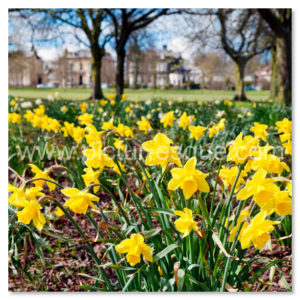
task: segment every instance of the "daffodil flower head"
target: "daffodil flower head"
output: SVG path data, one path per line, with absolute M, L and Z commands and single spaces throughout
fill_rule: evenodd
M 188 199 L 198 190 L 207 193 L 211 190 L 210 189 L 208 183 L 206 182 L 206 178 L 208 175 L 196 169 L 196 164 L 197 162 L 196 157 L 193 157 L 188 160 L 183 168 L 172 168 L 171 173 L 173 178 L 170 181 L 168 185 L 168 189 L 175 190 L 180 187 L 183 191 L 185 198 Z
M 94 201 L 98 201 L 99 197 L 96 196 L 91 194 L 86 190 L 79 190 L 76 188 L 66 188 L 61 190 L 62 193 L 69 198 L 65 203 L 64 206 L 69 208 L 75 213 L 81 214 L 85 214 L 87 211 L 88 207 L 90 207 L 95 208 Z
M 132 266 L 137 265 L 135 264 L 140 263 L 141 259 L 141 255 L 143 255 L 146 260 L 152 262 L 153 262 L 153 258 L 151 252 L 153 250 L 149 245 L 145 244 L 143 235 L 134 233 L 135 234 L 131 234 L 130 238 L 128 239 L 123 240 L 120 244 L 116 245 L 116 251 L 120 254 L 127 253 L 126 258 L 127 262 Z
M 189 126 L 189 128 L 188 128 L 190 132 L 190 138 L 194 138 L 195 140 L 199 140 L 200 137 L 204 136 L 204 132 L 206 129 L 206 127 L 202 126 Z
M 106 154 L 104 152 L 102 148 L 102 142 L 94 142 L 96 143 L 92 143 L 91 147 L 86 149 L 82 151 L 83 155 L 87 158 L 85 163 L 89 168 L 100 169 L 101 172 L 105 167 L 114 167 L 114 161 Z
M 137 121 L 137 125 L 139 126 L 139 130 L 142 131 L 146 132 L 145 133 L 149 132 L 147 131 L 152 129 L 152 128 L 150 124 L 146 118 L 142 116 L 140 121 Z
M 114 146 L 115 148 L 123 151 L 124 153 L 125 151 L 125 145 L 123 141 L 117 138 L 115 138 L 114 141 Z
M 43 171 L 38 168 L 38 167 L 33 164 L 27 164 L 31 167 L 31 171 L 36 175 L 32 178 L 42 178 L 54 181 L 54 179 L 49 176 L 47 171 Z M 34 183 L 36 187 L 41 187 L 44 185 L 45 181 L 47 185 L 50 190 L 51 191 L 55 190 L 56 186 L 55 184 L 47 181 L 41 180 L 35 180 Z
M 111 120 L 110 121 L 104 122 L 103 122 L 102 126 L 102 130 L 114 129 L 113 121 Z
M 175 226 L 179 232 L 183 233 L 183 238 L 189 235 L 193 229 L 194 230 L 196 231 L 198 230 L 198 226 L 196 220 L 195 222 L 193 218 L 192 211 L 188 208 L 184 208 L 183 211 L 174 210 L 174 214 L 179 216 L 180 218 L 175 221 Z
M 157 133 L 153 139 L 154 140 L 147 141 L 142 144 L 142 148 L 149 153 L 146 158 L 146 162 L 145 160 L 146 165 L 150 166 L 157 165 L 161 165 L 163 171 L 164 171 L 168 163 L 171 162 L 181 167 L 181 163 L 177 153 L 177 147 L 173 147 L 170 145 L 174 142 L 165 135 L 161 133 Z
M 240 224 L 243 223 L 242 227 L 241 228 L 240 232 L 237 239 L 240 240 L 241 237 L 244 231 L 248 226 L 248 222 L 247 224 L 246 219 L 250 214 L 250 211 L 247 209 L 243 210 L 242 210 L 237 220 L 237 224 L 231 229 L 229 238 L 229 242 L 233 242 L 238 231 Z M 232 227 L 231 225 L 230 228 Z
M 33 187 L 26 189 L 22 187 L 18 188 L 11 185 L 9 185 L 9 192 L 13 192 L 9 199 L 9 203 L 14 206 L 18 208 L 24 208 L 17 212 L 18 221 L 24 224 L 29 224 L 32 220 L 35 227 L 39 230 L 41 230 L 46 222 L 44 215 L 39 211 L 43 208 L 38 201 L 37 197 L 46 195 L 41 192 L 42 187 Z
M 185 111 L 181 117 L 180 116 L 179 123 L 179 127 L 183 128 L 184 129 L 185 129 L 190 125 L 192 120 L 191 117 L 192 116 L 187 116 L 187 114 Z
M 245 136 L 243 139 L 243 135 L 241 132 L 230 146 L 229 151 L 227 157 L 227 161 L 231 161 L 235 162 L 237 165 L 243 163 L 252 156 L 252 152 L 258 147 L 259 140 L 256 138 L 251 137 L 253 136 Z
M 85 174 L 82 175 L 82 177 L 86 186 L 87 186 L 93 183 L 98 184 L 99 184 L 99 177 L 101 173 L 101 171 L 94 171 L 93 168 L 85 168 L 84 170 Z M 97 193 L 100 187 L 99 186 L 95 186 L 93 187 L 94 193 Z
M 274 225 L 276 225 L 280 223 L 279 221 L 274 221 L 268 220 L 266 219 L 267 215 L 266 211 L 262 211 L 256 215 L 251 221 L 249 225 L 247 227 L 243 232 L 240 239 L 242 249 L 245 249 L 250 247 L 251 243 L 253 243 L 254 247 L 258 249 L 258 250 L 262 250 L 265 245 L 270 239 L 270 234 L 268 234 L 274 230 Z
M 173 124 L 176 119 L 174 115 L 174 111 L 170 111 L 164 115 L 161 119 L 160 122 L 163 123 L 163 127 L 166 128 L 168 126 L 173 126 Z
M 81 125 L 87 125 L 92 123 L 93 121 L 93 116 L 92 114 L 88 114 L 84 113 L 85 114 L 80 115 L 78 118 L 80 122 Z
M 267 130 L 268 126 L 264 124 L 261 124 L 257 122 L 254 122 L 254 126 L 250 128 L 250 132 L 251 131 L 253 132 L 255 137 L 257 138 L 261 138 L 262 140 L 266 142 L 268 134 L 266 130 Z
M 278 121 L 275 123 L 278 128 L 278 133 L 287 133 L 291 134 L 292 130 L 292 122 L 286 118 L 285 117 L 282 121 Z
M 223 181 L 225 187 L 232 187 L 235 181 L 235 179 L 239 171 L 237 166 L 234 166 L 230 168 L 228 168 L 223 165 L 220 171 L 220 174 L 219 174 Z M 245 184 L 245 182 L 243 178 L 247 176 L 247 173 L 243 170 L 242 170 L 237 181 L 235 189 L 235 193 L 239 189 L 241 184 Z
M 252 196 L 253 194 L 253 198 L 256 203 L 260 206 L 264 203 L 268 203 L 266 199 L 270 198 L 274 192 L 278 192 L 279 191 L 279 187 L 274 183 L 275 179 L 271 178 L 266 178 L 267 173 L 265 170 L 261 169 L 260 170 L 256 172 L 253 176 L 251 180 L 249 180 L 243 188 L 238 192 L 237 197 L 238 200 L 245 200 Z

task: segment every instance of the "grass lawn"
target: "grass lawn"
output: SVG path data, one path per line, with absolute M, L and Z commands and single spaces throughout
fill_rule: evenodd
M 181 99 L 189 101 L 197 101 L 201 100 L 204 101 L 230 99 L 234 96 L 234 91 L 216 90 L 172 90 L 138 89 L 140 90 L 125 89 L 125 92 L 129 100 L 140 100 L 142 101 L 152 99 L 161 100 L 159 99 L 177 100 Z M 21 97 L 25 99 L 38 99 L 36 98 L 46 99 L 49 94 L 57 92 L 59 93 L 61 98 L 67 100 L 85 100 L 89 98 L 90 94 L 90 89 L 77 88 L 69 89 L 58 89 L 22 88 L 9 88 L 9 96 Z M 269 91 L 247 91 L 246 96 L 253 101 L 267 100 L 269 97 Z M 104 95 L 115 93 L 115 89 L 104 89 Z

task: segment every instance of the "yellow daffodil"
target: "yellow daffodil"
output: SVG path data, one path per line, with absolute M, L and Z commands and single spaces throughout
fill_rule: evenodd
M 285 154 L 292 155 L 292 141 L 290 140 L 286 141 L 288 142 L 282 143 L 282 145 L 285 149 Z
M 229 168 L 228 168 L 223 165 L 221 171 L 220 169 L 220 174 L 219 174 L 223 181 L 225 187 L 230 187 L 230 189 L 233 185 L 236 177 L 238 173 L 238 167 L 236 166 Z M 247 173 L 243 170 L 242 170 L 239 176 L 237 183 L 236 182 L 235 192 L 239 190 L 241 184 L 245 184 L 245 182 L 243 178 L 247 176 Z
M 209 129 L 209 138 L 211 138 L 216 135 L 219 131 L 218 127 L 216 126 L 218 125 L 214 125 L 210 128 Z
M 73 131 L 72 133 L 72 137 L 77 144 L 79 144 L 83 139 L 85 135 L 85 129 L 78 126 L 76 127 L 74 127 L 72 131 Z
M 282 121 L 278 121 L 275 123 L 278 128 L 278 133 L 284 136 L 284 138 L 281 138 L 282 143 L 283 142 L 290 139 L 291 138 L 292 128 L 292 122 L 286 118 L 285 117 Z
M 271 154 L 266 154 L 268 155 L 264 156 L 255 157 L 255 159 L 248 161 L 246 169 L 250 168 L 255 171 L 257 171 L 261 169 L 263 169 L 269 173 L 280 174 L 285 170 L 290 173 L 290 168 L 288 167 L 286 163 L 280 161 L 280 158 L 276 156 Z
M 43 117 L 45 113 L 45 106 L 43 105 L 39 105 L 38 108 L 34 109 L 35 116 L 36 115 L 39 117 Z
M 87 125 L 93 123 L 93 115 L 91 114 L 87 114 L 85 113 L 81 115 L 77 118 L 79 119 L 81 125 Z
M 268 126 L 264 124 L 261 124 L 257 122 L 254 122 L 254 126 L 250 128 L 251 129 L 249 130 L 253 132 L 255 137 L 257 138 L 261 138 L 262 140 L 266 142 L 268 134 L 266 130 L 267 130 Z
M 36 197 L 46 195 L 41 192 L 42 188 L 40 187 L 34 187 L 26 189 L 20 188 L 15 187 L 9 184 L 9 192 L 13 192 L 9 199 L 9 203 L 14 206 L 18 208 L 24 208 L 17 212 L 18 221 L 24 224 L 29 224 L 32 220 L 34 225 L 38 230 L 42 229 L 46 221 L 44 215 L 40 211 L 42 208 Z
M 87 103 L 86 102 L 82 102 L 84 103 L 80 104 L 80 109 L 82 113 L 85 113 L 86 111 Z
M 60 110 L 61 110 L 61 112 L 65 113 L 66 111 L 67 113 L 68 109 L 66 106 L 62 106 Z
M 60 191 L 66 196 L 70 198 L 65 202 L 64 206 L 69 208 L 75 213 L 81 214 L 85 214 L 87 211 L 88 207 L 96 208 L 93 202 L 94 201 L 98 201 L 99 197 L 96 196 L 91 194 L 86 190 L 79 190 L 76 188 L 65 188 Z
M 114 141 L 114 146 L 115 148 L 123 151 L 124 153 L 125 151 L 125 145 L 123 141 L 117 138 L 115 138 Z
M 191 123 L 191 116 L 187 116 L 187 114 L 185 111 L 181 117 L 180 116 L 179 123 L 179 127 L 184 128 L 182 129 L 186 129 Z
M 28 200 L 35 199 L 38 197 L 45 196 L 45 194 L 41 192 L 42 188 L 43 187 L 33 187 L 25 189 L 22 187 L 18 188 L 10 184 L 8 186 L 8 192 L 12 193 L 8 200 L 9 204 L 10 204 L 18 208 L 20 207 L 20 206 L 19 202 L 25 200 L 30 201 Z
M 292 122 L 286 118 L 285 118 L 281 121 L 276 122 L 276 126 L 278 127 L 278 133 L 281 135 L 279 136 L 282 143 L 282 145 L 285 149 L 285 154 L 292 155 Z
M 33 119 L 35 115 L 31 110 L 26 110 L 26 114 L 25 112 L 24 117 L 28 122 L 31 122 Z
M 126 107 L 125 110 L 126 113 L 129 113 L 130 111 L 130 107 Z
M 209 186 L 205 179 L 209 175 L 203 173 L 195 168 L 197 162 L 196 157 L 191 157 L 186 163 L 183 168 L 172 168 L 171 173 L 173 178 L 169 181 L 168 188 L 170 190 L 175 190 L 180 187 L 183 191 L 185 198 L 188 199 L 198 190 L 203 192 L 208 193 L 210 190 Z
M 114 129 L 114 126 L 112 121 L 110 120 L 111 121 L 103 122 L 102 129 L 103 130 Z
M 101 142 L 96 142 L 91 145 L 91 147 L 86 149 L 82 151 L 83 155 L 87 158 L 85 163 L 89 168 L 100 169 L 101 172 L 105 167 L 113 167 L 114 165 L 114 161 L 106 154 L 103 151 Z
M 121 123 L 119 123 L 117 127 L 114 127 L 114 128 L 121 136 L 125 137 L 129 137 L 134 138 L 133 132 L 131 128 L 130 127 L 125 125 Z
M 173 126 L 173 122 L 177 119 L 174 116 L 174 111 L 170 111 L 164 115 L 161 119 L 160 122 L 163 123 L 163 127 L 166 128 L 168 126 Z
M 246 221 L 246 218 L 249 216 L 250 212 L 247 208 L 246 210 L 241 211 L 241 212 L 237 220 L 237 224 L 231 229 L 229 239 L 229 242 L 233 242 L 235 238 L 236 234 L 241 223 L 243 222 L 243 224 L 240 231 L 239 235 L 237 239 L 240 240 L 241 237 L 245 229 L 247 228 L 248 224 Z M 229 227 L 231 228 L 231 226 Z
M 191 233 L 192 230 L 198 231 L 198 227 L 197 222 L 193 220 L 193 218 L 192 211 L 188 208 L 184 208 L 183 211 L 179 211 L 175 210 L 174 213 L 175 214 L 179 216 L 180 216 L 180 218 L 176 220 L 174 224 L 179 232 L 183 233 L 183 238 L 187 236 Z
M 64 127 L 61 128 L 61 130 L 63 133 L 64 137 L 71 136 L 71 137 L 73 136 L 74 124 L 72 123 L 70 123 L 66 121 L 64 123 Z
M 114 162 L 113 171 L 121 175 L 121 172 L 117 164 L 115 163 Z M 125 165 L 120 162 L 119 161 L 119 165 L 123 173 L 126 172 Z
M 9 113 L 8 116 L 8 121 L 14 124 L 20 124 L 21 122 L 22 116 L 20 114 L 16 113 Z
M 101 106 L 103 106 L 107 104 L 109 102 L 103 99 L 102 98 L 99 102 Z
M 31 171 L 36 175 L 32 178 L 42 178 L 54 181 L 54 179 L 50 177 L 47 171 L 43 171 L 38 168 L 38 167 L 33 164 L 27 164 L 31 167 Z M 35 180 L 34 183 L 36 187 L 42 187 L 45 182 L 50 190 L 50 191 L 55 190 L 56 186 L 55 184 L 47 181 L 41 180 Z
M 230 146 L 227 158 L 227 161 L 232 161 L 236 163 L 237 165 L 240 164 L 244 163 L 247 159 L 251 157 L 253 151 L 257 148 L 259 141 L 258 139 L 254 138 L 251 136 L 245 136 L 243 139 L 243 135 L 241 132 Z
M 245 200 L 252 196 L 253 194 L 253 199 L 258 205 L 262 207 L 270 203 L 272 203 L 267 200 L 273 197 L 273 193 L 275 193 L 279 191 L 279 187 L 274 183 L 275 179 L 270 178 L 266 178 L 267 173 L 265 170 L 261 169 L 255 173 L 252 179 L 248 181 L 244 187 L 238 192 L 237 197 L 238 200 Z
M 64 212 L 58 207 L 57 206 L 55 214 L 60 217 L 64 215 Z
M 153 258 L 151 252 L 153 249 L 147 245 L 144 241 L 144 237 L 140 234 L 134 234 L 136 233 L 132 234 L 131 235 L 129 239 L 128 238 L 124 240 L 120 243 L 121 244 L 116 245 L 116 251 L 120 254 L 122 254 L 127 253 L 126 258 L 127 262 L 132 266 L 137 265 L 135 264 L 140 263 L 141 259 L 141 255 L 143 255 L 146 260 L 152 262 Z
M 82 177 L 86 186 L 91 185 L 89 184 L 95 183 L 99 184 L 99 177 L 101 173 L 101 171 L 95 171 L 91 168 L 85 168 L 84 170 L 85 174 L 82 175 Z M 98 192 L 98 191 L 100 187 L 99 186 L 95 186 L 93 187 L 94 193 Z
M 108 94 L 106 98 L 110 100 L 115 99 L 115 94 L 109 94 L 109 96 Z
M 209 138 L 211 138 L 216 135 L 219 131 L 223 131 L 225 128 L 225 121 L 226 121 L 223 117 L 218 123 L 214 125 L 210 128 L 209 129 Z
M 148 170 L 146 168 L 145 171 L 148 177 L 151 178 L 151 176 Z M 142 173 L 142 179 L 145 183 L 146 179 L 146 175 L 145 177 L 144 173 Z
M 137 125 L 139 126 L 139 130 L 142 131 L 144 131 L 146 133 L 153 128 L 151 126 L 150 124 L 146 118 L 142 116 L 141 119 L 141 121 L 137 121 Z
M 241 245 L 242 249 L 245 249 L 250 247 L 252 242 L 254 246 L 254 247 L 258 249 L 258 250 L 262 250 L 265 245 L 270 239 L 270 234 L 268 234 L 274 230 L 274 226 L 272 225 L 276 225 L 280 223 L 281 222 L 268 220 L 266 218 L 266 212 L 262 211 L 256 215 L 251 221 L 250 223 L 244 231 L 240 238 Z
M 274 210 L 279 216 L 292 215 L 292 199 L 290 196 L 290 195 L 289 191 L 282 191 L 275 193 L 274 197 L 275 201 L 275 206 Z
M 194 138 L 195 140 L 199 140 L 200 137 L 204 136 L 204 132 L 206 129 L 206 127 L 200 126 L 189 126 L 189 128 L 188 128 L 190 132 L 190 138 Z
M 163 276 L 163 274 L 162 270 L 160 266 L 158 266 L 158 271 L 161 277 Z
M 142 144 L 142 148 L 149 153 L 146 158 L 146 162 L 145 160 L 146 165 L 150 166 L 155 165 L 161 165 L 163 172 L 169 162 L 172 162 L 178 166 L 181 167 L 181 163 L 177 153 L 177 147 L 171 147 L 171 144 L 174 142 L 165 135 L 161 133 L 157 133 L 153 139 L 154 140 L 147 141 Z

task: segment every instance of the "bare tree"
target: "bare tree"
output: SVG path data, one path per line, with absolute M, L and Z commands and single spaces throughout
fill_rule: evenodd
M 197 54 L 194 58 L 194 65 L 201 70 L 203 88 L 211 89 L 214 77 L 218 75 L 226 77 L 228 81 L 231 76 L 232 62 L 230 65 L 226 56 L 225 58 L 225 54 L 221 55 L 221 53 L 215 52 L 210 52 L 208 53 L 201 53 Z
M 129 38 L 131 34 L 135 31 L 145 27 L 160 17 L 167 14 L 169 10 L 167 9 L 106 9 L 107 14 L 110 16 L 114 30 L 113 36 L 117 57 L 116 84 L 116 92 L 118 96 L 122 96 L 124 89 L 124 69 L 126 53 L 126 46 Z
M 41 30 L 41 28 L 47 29 L 51 28 L 51 32 L 53 32 L 62 25 L 67 25 L 74 29 L 74 35 L 81 43 L 90 48 L 92 57 L 91 66 L 92 91 L 91 98 L 94 99 L 99 99 L 104 96 L 101 87 L 101 63 L 102 59 L 105 54 L 105 46 L 110 40 L 111 36 L 104 33 L 105 29 L 105 19 L 107 15 L 104 9 L 11 9 L 9 13 L 19 13 L 19 15 L 32 23 L 33 30 Z M 33 15 L 38 17 L 34 18 L 31 18 Z M 43 27 L 39 27 L 42 23 Z
M 258 9 L 257 11 L 268 24 L 276 38 L 274 47 L 272 49 L 272 70 L 271 93 L 271 97 L 274 98 L 277 103 L 282 104 L 282 103 L 291 104 L 292 98 L 292 25 L 292 9 Z
M 236 86 L 234 100 L 247 100 L 244 91 L 244 77 L 246 64 L 251 58 L 264 52 L 270 45 L 269 41 L 266 37 L 263 24 L 264 22 L 254 10 L 250 9 L 237 10 L 227 9 L 217 9 L 217 16 L 220 23 L 220 38 L 222 46 L 225 52 L 230 56 L 234 63 L 236 71 Z
M 11 51 L 10 50 L 8 59 L 9 75 L 9 86 L 23 87 L 23 79 L 24 73 L 26 69 L 26 58 L 24 52 L 21 50 L 17 50 L 15 51 Z

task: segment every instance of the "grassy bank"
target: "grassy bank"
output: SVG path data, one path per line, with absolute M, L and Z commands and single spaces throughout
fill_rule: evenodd
M 150 99 L 161 100 L 159 99 L 177 100 L 182 99 L 188 101 L 205 101 L 229 99 L 233 97 L 235 91 L 213 90 L 175 90 L 141 89 L 137 90 L 125 89 L 125 92 L 130 100 L 139 100 L 144 101 Z M 90 94 L 90 89 L 79 88 L 65 89 L 49 89 L 27 88 L 9 88 L 9 96 L 20 97 L 27 99 L 35 99 L 39 98 L 46 99 L 51 94 L 58 92 L 61 98 L 67 100 L 84 100 L 89 98 Z M 246 96 L 253 101 L 267 100 L 269 96 L 269 91 L 247 91 Z M 104 89 L 104 95 L 115 93 L 115 89 Z

